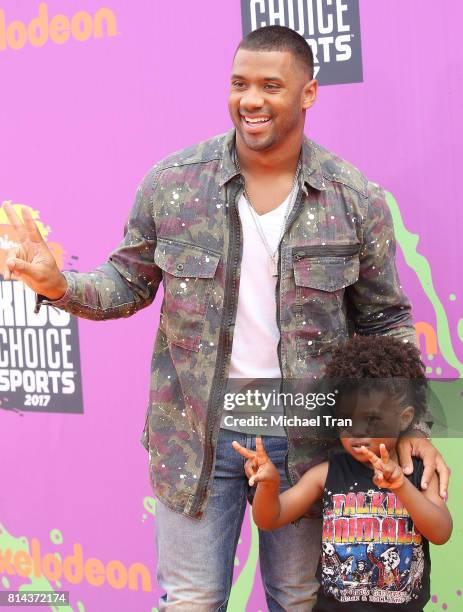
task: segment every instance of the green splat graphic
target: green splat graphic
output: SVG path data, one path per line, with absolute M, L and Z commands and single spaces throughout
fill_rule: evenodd
M 63 543 L 63 539 L 62 532 L 58 529 L 54 529 L 50 531 L 50 539 L 54 544 L 58 545 Z
M 458 322 L 457 327 L 457 331 L 459 339 L 463 342 L 463 319 L 460 319 Z
M 14 555 L 18 551 L 24 551 L 31 555 L 31 553 L 28 539 L 24 537 L 16 538 L 9 533 L 1 523 L 0 526 L 0 550 L 10 549 Z M 19 591 L 23 592 L 38 591 L 55 592 L 55 590 L 48 580 L 43 576 L 38 578 L 31 574 L 31 576 L 21 579 L 28 581 L 18 587 Z M 48 608 L 54 612 L 74 612 L 73 608 L 69 606 L 51 606 Z M 85 612 L 82 603 L 80 608 L 78 607 L 78 612 Z M 1 583 L 5 584 L 3 578 Z
M 453 534 L 448 542 L 442 546 L 430 545 L 432 565 L 431 572 L 431 594 L 437 601 L 432 600 L 425 606 L 425 612 L 441 612 L 446 609 L 450 612 L 460 612 L 463 608 L 463 599 L 462 595 L 463 583 L 460 572 L 455 569 L 459 566 L 459 560 L 461 556 L 462 511 L 463 493 L 460 485 L 462 476 L 461 463 L 461 439 L 456 438 L 443 440 L 433 439 L 434 444 L 444 456 L 447 463 L 452 468 L 452 474 L 449 489 L 449 497 L 448 506 L 453 518 L 454 524 Z M 443 604 L 447 604 L 447 608 L 442 608 Z
M 156 499 L 153 497 L 148 496 L 143 499 L 143 504 L 144 508 L 146 511 L 154 516 L 156 515 Z
M 245 610 L 247 602 L 252 592 L 257 565 L 259 544 L 258 530 L 252 519 L 250 512 L 249 517 L 251 528 L 251 540 L 249 552 L 246 561 L 236 581 L 232 587 L 229 602 L 228 609 L 232 611 Z
M 450 329 L 446 311 L 434 288 L 431 268 L 427 259 L 417 251 L 417 247 L 419 240 L 419 236 L 410 232 L 406 229 L 397 203 L 392 194 L 386 191 L 386 200 L 390 209 L 394 225 L 395 235 L 398 243 L 403 252 L 406 263 L 416 274 L 423 290 L 433 307 L 435 313 L 439 346 L 442 354 L 447 363 L 458 371 L 460 377 L 463 377 L 463 364 L 456 355 L 453 347 Z

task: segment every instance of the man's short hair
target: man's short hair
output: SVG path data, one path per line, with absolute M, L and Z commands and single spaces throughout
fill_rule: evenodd
M 295 31 L 287 27 L 276 25 L 259 28 L 253 31 L 246 36 L 239 44 L 237 50 L 242 49 L 260 51 L 287 51 L 293 54 L 295 58 L 307 72 L 310 80 L 313 78 L 314 64 L 312 51 L 309 45 L 304 38 Z

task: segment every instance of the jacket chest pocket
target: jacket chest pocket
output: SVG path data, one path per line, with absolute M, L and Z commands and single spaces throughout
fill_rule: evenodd
M 358 280 L 359 274 L 358 243 L 350 245 L 314 245 L 293 249 L 293 263 L 295 287 L 295 312 L 298 326 L 297 343 L 298 358 L 303 358 L 308 355 L 319 354 L 327 350 L 331 350 L 336 343 L 347 334 L 347 324 L 344 306 L 344 289 Z
M 197 246 L 162 239 L 158 239 L 154 257 L 155 262 L 163 271 L 164 299 L 161 315 L 160 326 L 170 342 L 183 348 L 194 351 L 199 351 L 202 336 L 206 318 L 207 307 L 214 280 L 215 273 L 220 259 L 220 255 Z

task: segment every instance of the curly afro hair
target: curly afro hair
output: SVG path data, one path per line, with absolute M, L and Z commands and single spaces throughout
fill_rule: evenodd
M 326 368 L 325 376 L 331 383 L 335 382 L 340 397 L 343 393 L 355 390 L 367 393 L 384 390 L 392 397 L 399 401 L 399 406 L 404 407 L 410 405 L 414 407 L 414 422 L 426 412 L 427 381 L 425 374 L 425 366 L 421 359 L 419 351 L 413 344 L 399 340 L 390 336 L 379 335 L 377 336 L 355 336 L 333 351 L 332 359 Z

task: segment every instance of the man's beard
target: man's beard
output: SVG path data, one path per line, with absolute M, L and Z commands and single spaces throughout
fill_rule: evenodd
M 277 138 L 273 135 L 267 136 L 261 140 L 257 138 L 252 138 L 247 134 L 240 131 L 241 137 L 246 146 L 250 149 L 254 151 L 263 151 L 267 150 L 271 148 L 276 144 Z

